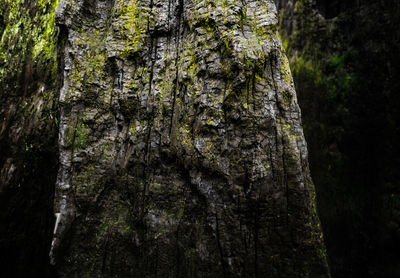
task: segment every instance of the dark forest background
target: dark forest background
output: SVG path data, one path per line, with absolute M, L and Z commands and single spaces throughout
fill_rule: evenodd
M 317 189 L 319 213 L 323 228 L 333 277 L 400 277 L 400 178 L 399 165 L 400 157 L 400 112 L 400 2 L 396 0 L 300 1 L 276 1 L 280 11 L 280 27 L 283 43 L 290 61 L 302 113 L 306 139 L 308 143 L 312 176 Z

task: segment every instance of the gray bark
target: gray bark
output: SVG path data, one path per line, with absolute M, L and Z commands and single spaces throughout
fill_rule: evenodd
M 134 277 L 329 277 L 319 222 L 315 208 L 315 194 L 308 167 L 306 143 L 303 134 L 300 114 L 289 66 L 277 34 L 277 14 L 274 1 L 201 1 L 189 0 L 73 1 L 60 1 L 57 13 L 57 21 L 67 37 L 63 50 L 64 70 L 59 102 L 61 107 L 59 142 L 60 164 L 56 188 L 55 210 L 57 218 L 51 253 L 51 258 L 61 277 L 81 276 Z

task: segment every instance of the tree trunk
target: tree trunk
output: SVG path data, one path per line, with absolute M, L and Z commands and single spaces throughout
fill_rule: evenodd
M 301 124 L 301 118 L 289 66 L 277 34 L 277 13 L 274 1 L 129 0 L 60 0 L 56 14 L 56 21 L 59 26 L 59 108 L 59 166 L 55 197 L 56 222 L 50 257 L 60 277 L 329 277 L 321 230 L 315 207 L 315 194 L 308 167 L 306 145 Z

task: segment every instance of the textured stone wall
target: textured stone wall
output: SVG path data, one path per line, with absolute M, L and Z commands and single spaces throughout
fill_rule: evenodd
M 208 1 L 190 0 L 72 1 L 60 1 L 56 14 L 57 22 L 67 39 L 62 50 L 64 67 L 60 101 L 60 167 L 57 180 L 55 210 L 57 218 L 51 254 L 51 258 L 62 278 L 76 275 L 138 277 L 329 277 L 324 246 L 315 207 L 315 193 L 308 169 L 307 150 L 301 125 L 301 119 L 289 66 L 277 35 L 277 14 L 274 1 Z

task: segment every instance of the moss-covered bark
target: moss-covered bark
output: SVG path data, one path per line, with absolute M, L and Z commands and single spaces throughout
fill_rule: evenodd
M 52 276 L 47 263 L 53 220 L 51 213 L 53 189 L 55 183 L 55 230 L 50 257 L 58 276 L 66 277 L 329 277 L 321 230 L 315 207 L 315 194 L 308 168 L 307 153 L 296 96 L 288 63 L 277 35 L 277 16 L 273 1 L 152 1 L 137 0 L 93 1 L 18 1 L 1 1 L 0 82 L 3 89 L 0 96 L 0 115 L 3 120 L 0 127 L 1 211 L 1 241 L 1 261 L 8 276 Z
M 57 183 L 56 200 L 57 223 L 51 258 L 62 277 L 71 276 L 194 277 L 329 277 L 321 231 L 315 208 L 315 195 L 308 169 L 307 150 L 302 131 L 299 111 L 288 62 L 278 39 L 276 9 L 272 1 L 172 1 L 116 0 L 112 2 L 94 1 L 62 1 L 58 21 L 68 32 L 68 43 L 65 48 L 63 82 L 60 97 L 61 110 L 60 131 L 60 169 Z

